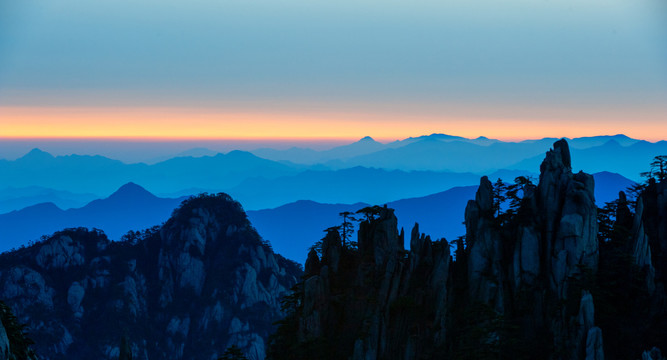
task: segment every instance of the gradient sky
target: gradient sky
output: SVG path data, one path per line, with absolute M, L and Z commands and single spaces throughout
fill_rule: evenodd
M 650 140 L 667 139 L 667 6 L 663 0 L 469 0 L 465 1 L 287 0 L 188 0 L 0 0 L 0 138 L 66 137 L 267 139 L 272 138 L 357 138 L 368 135 L 387 140 L 438 132 L 473 137 L 481 135 L 504 139 L 611 134 L 621 133 Z

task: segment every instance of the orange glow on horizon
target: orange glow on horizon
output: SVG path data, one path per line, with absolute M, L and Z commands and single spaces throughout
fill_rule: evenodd
M 231 139 L 236 140 L 269 140 L 288 141 L 311 140 L 357 140 L 364 136 L 370 136 L 379 141 L 389 141 L 435 133 L 441 133 L 472 138 L 483 136 L 508 141 L 516 141 L 549 137 L 574 137 L 623 134 L 636 138 L 652 141 L 664 140 L 667 130 L 667 121 L 656 120 L 649 116 L 645 122 L 635 121 L 631 127 L 628 121 L 612 116 L 599 120 L 577 117 L 562 119 L 546 120 L 464 117 L 453 117 L 417 114 L 408 116 L 399 114 L 328 112 L 317 113 L 277 112 L 273 113 L 244 111 L 199 110 L 183 108 L 138 108 L 0 107 L 0 139 L 98 139 L 162 141 Z

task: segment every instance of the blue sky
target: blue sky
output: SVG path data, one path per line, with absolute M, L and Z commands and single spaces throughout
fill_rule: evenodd
M 598 120 L 608 113 L 636 114 L 650 123 L 665 119 L 667 92 L 667 7 L 658 0 L 573 0 L 363 1 L 255 1 L 3 0 L 0 6 L 0 106 L 171 106 L 240 109 L 333 111 L 340 108 L 377 112 L 427 113 L 432 115 L 485 116 L 539 118 L 546 113 L 552 121 L 571 112 L 590 113 Z

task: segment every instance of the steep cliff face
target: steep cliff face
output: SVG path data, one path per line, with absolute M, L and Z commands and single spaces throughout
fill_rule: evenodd
M 658 346 L 663 350 L 667 348 L 667 338 L 663 335 L 667 325 L 667 296 L 666 292 L 667 278 L 667 181 L 658 182 L 652 178 L 636 201 L 636 213 L 631 224 L 626 227 L 631 228 L 627 249 L 632 255 L 632 259 L 638 270 L 634 273 L 640 280 L 640 289 L 646 297 L 643 301 L 634 303 L 636 307 L 641 307 L 641 322 L 632 327 L 632 331 L 643 340 L 642 345 L 648 349 L 653 346 Z
M 279 299 L 295 284 L 301 273 L 298 266 L 276 254 L 262 240 L 248 221 L 240 205 L 224 194 L 213 196 L 201 196 L 185 202 L 163 226 L 134 236 L 122 242 L 109 242 L 101 232 L 82 229 L 64 230 L 33 246 L 0 256 L 0 297 L 12 306 L 21 322 L 27 323 L 33 338 L 38 339 L 35 349 L 44 359 L 115 359 L 120 355 L 121 338 L 125 338 L 133 359 L 215 359 L 233 344 L 241 348 L 249 359 L 262 360 L 265 355 L 265 340 L 273 330 L 272 323 L 282 317 Z
M 636 211 L 632 228 L 632 253 L 637 265 L 646 271 L 646 280 L 651 294 L 655 294 L 657 298 L 665 299 L 665 283 L 667 279 L 667 257 L 667 181 L 657 182 L 652 179 L 637 201 Z
M 403 250 L 404 235 L 398 233 L 396 227 L 397 221 L 392 209 L 382 208 L 375 219 L 361 223 L 358 249 L 342 245 L 337 230 L 330 230 L 324 240 L 321 259 L 312 251 L 308 257 L 306 277 L 291 305 L 291 317 L 285 320 L 283 330 L 274 337 L 271 358 L 346 359 L 415 359 L 419 356 L 435 356 L 442 349 L 437 349 L 429 338 L 445 338 L 447 285 L 450 257 L 448 243 L 434 241 L 420 234 L 417 225 L 412 233 L 409 252 Z M 297 332 L 284 331 L 294 325 Z
M 290 299 L 290 314 L 272 340 L 269 356 L 273 359 L 299 358 L 346 359 L 419 359 L 440 358 L 463 359 L 495 358 L 504 359 L 604 359 L 603 332 L 596 324 L 593 289 L 599 261 L 597 213 L 593 195 L 594 186 L 592 176 L 582 173 L 572 174 L 568 144 L 562 140 L 555 143 L 542 164 L 539 184 L 535 186 L 528 181 L 520 185 L 516 208 L 505 212 L 498 204 L 497 190 L 486 177 L 482 178 L 475 200 L 471 200 L 465 210 L 466 238 L 453 242 L 456 247 L 454 260 L 449 251 L 450 245 L 445 239 L 433 241 L 415 226 L 412 232 L 409 251 L 403 250 L 403 235 L 396 230 L 396 220 L 391 209 L 383 209 L 376 218 L 362 222 L 358 236 L 358 249 L 341 245 L 336 232 L 330 232 L 323 243 L 322 256 L 311 253 L 306 264 L 306 279 Z M 287 334 L 288 327 L 295 329 L 296 337 Z

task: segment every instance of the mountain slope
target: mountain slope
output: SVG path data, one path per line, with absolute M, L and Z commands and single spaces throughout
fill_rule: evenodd
M 250 360 L 264 359 L 265 340 L 272 331 L 272 323 L 281 317 L 280 298 L 295 282 L 300 275 L 299 267 L 275 253 L 264 243 L 248 221 L 240 205 L 225 195 L 196 197 L 186 201 L 160 229 L 148 231 L 121 242 L 110 242 L 101 232 L 82 229 L 65 230 L 27 248 L 0 255 L 0 297 L 13 308 L 18 318 L 28 324 L 30 334 L 37 342 L 34 347 L 41 359 L 117 359 L 122 337 L 127 341 L 133 359 L 216 359 L 231 345 L 239 346 Z

